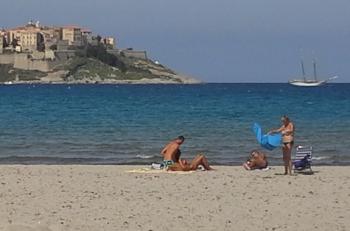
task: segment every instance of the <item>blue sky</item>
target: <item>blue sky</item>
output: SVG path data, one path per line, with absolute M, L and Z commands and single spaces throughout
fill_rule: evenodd
M 150 57 L 178 71 L 198 78 L 208 82 L 284 82 L 300 74 L 299 62 L 302 57 L 305 61 L 306 71 L 311 74 L 312 58 L 317 58 L 319 76 L 340 75 L 339 82 L 350 82 L 350 1 L 345 0 L 215 0 L 190 1 L 186 0 L 74 0 L 12 0 L 1 3 L 0 27 L 11 27 L 23 24 L 31 19 L 37 20 L 46 25 L 56 25 L 75 24 L 90 28 L 98 34 L 115 36 L 118 40 L 118 47 L 130 47 L 147 50 Z

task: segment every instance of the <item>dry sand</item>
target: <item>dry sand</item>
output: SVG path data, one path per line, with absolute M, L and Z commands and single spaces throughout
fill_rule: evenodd
M 350 230 L 350 167 L 314 167 L 315 174 L 291 176 L 275 175 L 283 171 L 282 167 L 275 167 L 271 170 L 247 172 L 240 167 L 216 167 L 217 171 L 207 172 L 197 172 L 185 175 L 161 173 L 129 173 L 125 171 L 140 167 L 134 166 L 29 166 L 15 165 L 9 166 L 1 165 L 0 170 L 0 230 L 22 231 L 91 230 L 155 230 L 213 230 L 217 231 L 226 230 L 323 230 L 331 231 L 340 230 Z

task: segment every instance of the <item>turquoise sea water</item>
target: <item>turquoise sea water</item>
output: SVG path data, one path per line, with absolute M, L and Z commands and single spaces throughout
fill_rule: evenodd
M 350 84 L 332 84 L 317 88 L 299 88 L 284 84 L 205 84 L 203 85 L 18 85 L 0 86 L 0 163 L 41 163 L 123 164 L 149 163 L 160 160 L 159 150 L 171 139 L 179 135 L 184 135 L 186 140 L 182 148 L 183 157 L 191 158 L 198 152 L 204 152 L 212 163 L 221 164 L 239 164 L 244 161 L 251 150 L 259 147 L 251 130 L 253 122 L 259 122 L 265 131 L 280 126 L 280 115 L 288 114 L 296 126 L 296 145 L 310 145 L 314 147 L 315 164 L 350 164 Z M 281 149 L 271 151 L 266 151 L 272 164 L 281 164 Z

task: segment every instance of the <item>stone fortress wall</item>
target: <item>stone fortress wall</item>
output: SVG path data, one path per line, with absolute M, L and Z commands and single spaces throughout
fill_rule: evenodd
M 44 72 L 46 72 L 50 71 L 50 67 L 49 60 L 32 59 L 28 57 L 28 54 L 22 53 L 20 54 L 14 54 L 14 68 L 28 70 L 36 70 Z
M 116 55 L 122 55 L 129 58 L 135 58 L 147 60 L 148 59 L 146 51 L 135 50 L 125 49 L 109 49 L 111 50 L 107 50 L 107 52 Z
M 0 64 L 14 64 L 14 54 L 0 54 Z
M 75 55 L 74 51 L 58 51 L 53 54 L 46 54 L 45 52 L 27 53 L 20 53 L 0 54 L 0 64 L 8 64 L 13 65 L 14 68 L 26 70 L 36 70 L 44 72 L 48 72 L 52 71 L 55 66 L 62 64 L 66 61 L 71 58 Z

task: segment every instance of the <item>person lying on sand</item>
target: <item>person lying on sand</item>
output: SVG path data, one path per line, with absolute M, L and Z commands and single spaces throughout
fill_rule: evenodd
M 250 155 L 249 159 L 243 164 L 243 166 L 246 170 L 250 170 L 261 169 L 267 168 L 268 164 L 267 159 L 265 154 L 257 150 L 253 150 Z
M 161 153 L 163 156 L 163 164 L 165 168 L 167 168 L 177 162 L 179 162 L 180 156 L 181 154 L 180 147 L 184 142 L 185 138 L 182 136 L 178 136 L 176 139 L 170 142 L 165 146 L 161 152 Z
M 196 171 L 200 164 L 201 165 L 203 166 L 205 170 L 212 170 L 214 169 L 210 167 L 207 159 L 204 155 L 200 154 L 199 154 L 190 162 L 188 162 L 184 159 L 179 159 L 179 161 L 175 163 L 168 167 L 168 170 L 173 171 Z

